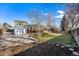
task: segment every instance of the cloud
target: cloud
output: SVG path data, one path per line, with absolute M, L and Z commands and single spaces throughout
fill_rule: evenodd
M 56 11 L 60 14 L 64 14 L 64 11 L 60 10 Z
M 55 17 L 58 18 L 62 18 L 64 15 L 64 11 L 60 10 L 58 10 L 57 13 L 60 13 Z

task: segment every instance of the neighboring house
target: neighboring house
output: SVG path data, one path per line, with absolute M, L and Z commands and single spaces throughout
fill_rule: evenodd
M 18 25 L 21 26 L 25 27 L 25 29 L 28 24 L 29 23 L 25 21 L 15 20 L 14 23 L 14 28 L 18 26 Z

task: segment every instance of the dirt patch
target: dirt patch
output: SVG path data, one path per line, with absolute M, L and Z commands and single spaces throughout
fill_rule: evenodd
M 5 49 L 0 50 L 0 56 L 8 56 L 16 54 L 21 52 L 34 46 L 32 45 L 34 44 L 21 44 L 21 45 L 9 47 Z

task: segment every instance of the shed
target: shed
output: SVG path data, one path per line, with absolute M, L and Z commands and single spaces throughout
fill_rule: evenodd
M 25 28 L 21 26 L 17 26 L 14 30 L 14 34 L 18 36 L 24 36 L 27 32 L 26 28 Z

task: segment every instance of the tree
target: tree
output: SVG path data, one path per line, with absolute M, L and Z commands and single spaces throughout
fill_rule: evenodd
M 7 23 L 3 23 L 3 26 L 6 27 L 7 27 L 8 24 Z
M 6 23 L 3 23 L 3 31 L 5 31 L 6 33 L 7 29 L 9 29 L 11 27 L 8 23 L 4 22 Z
M 54 22 L 55 21 L 54 16 L 50 13 L 48 13 L 47 25 L 47 28 L 50 29 L 54 27 L 55 27 Z
M 42 15 L 40 11 L 36 9 L 33 10 L 32 10 L 28 13 L 28 17 L 31 19 L 33 19 L 36 26 L 36 28 L 38 35 L 39 36 L 41 28 L 40 25 L 41 25 L 40 22 L 41 15 Z
M 67 7 L 65 16 L 63 16 L 61 23 L 61 30 L 66 31 L 70 31 L 75 28 L 78 27 L 79 21 L 79 4 L 66 4 Z
M 65 22 L 66 22 L 66 16 L 64 15 L 61 21 L 61 31 L 65 31 L 65 27 L 67 26 Z
M 79 23 L 79 19 L 78 21 L 79 15 L 79 4 L 67 4 L 67 9 L 66 13 L 67 19 L 70 25 L 70 27 L 72 30 L 75 26 L 76 28 Z

